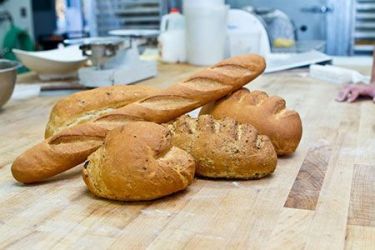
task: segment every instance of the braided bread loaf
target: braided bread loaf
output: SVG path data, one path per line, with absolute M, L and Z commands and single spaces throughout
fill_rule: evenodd
M 256 129 L 252 126 L 248 124 L 239 124 L 229 117 L 222 120 L 215 120 L 209 115 L 203 115 L 196 119 L 191 118 L 188 116 L 182 116 L 172 123 L 166 125 L 170 130 L 172 134 L 172 144 L 184 150 L 192 155 L 196 161 L 196 171 L 197 175 L 206 177 L 219 178 L 258 179 L 270 174 L 275 170 L 277 163 L 277 156 L 271 142 L 267 136 L 259 135 Z
M 210 114 L 217 119 L 221 119 L 225 117 L 229 117 L 241 123 L 245 123 L 253 125 L 260 133 L 268 136 L 272 142 L 278 155 L 285 155 L 293 153 L 297 148 L 302 136 L 302 123 L 299 114 L 294 111 L 286 109 L 286 104 L 285 100 L 277 96 L 268 96 L 265 92 L 259 91 L 250 91 L 244 88 L 237 91 L 231 95 L 203 107 L 200 114 Z
M 47 138 L 66 128 L 93 120 L 116 109 L 149 96 L 156 94 L 159 90 L 151 87 L 139 85 L 115 85 L 117 86 L 103 87 L 76 93 L 60 100 L 53 107 L 46 127 L 45 138 Z
M 93 121 L 69 128 L 58 133 L 26 151 L 13 162 L 12 171 L 14 178 L 20 182 L 27 183 L 39 182 L 73 167 L 85 160 L 87 156 L 100 147 L 107 132 L 132 121 L 152 121 L 158 123 L 168 122 L 196 108 L 218 99 L 240 88 L 261 74 L 265 68 L 265 62 L 262 57 L 255 55 L 245 55 L 227 59 L 214 66 L 199 72 L 183 82 L 174 85 L 158 94 L 130 104 L 102 116 Z
M 108 134 L 103 145 L 99 149 L 89 156 L 83 171 L 83 178 L 89 190 L 97 196 L 110 199 L 125 201 L 131 201 L 150 200 L 171 194 L 184 189 L 193 182 L 195 167 L 195 163 L 193 157 L 182 149 L 172 146 L 171 141 L 171 132 L 166 128 L 153 122 L 134 122 L 112 130 Z

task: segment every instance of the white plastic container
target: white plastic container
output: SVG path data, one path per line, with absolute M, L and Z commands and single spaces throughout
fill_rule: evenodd
M 183 10 L 185 13 L 186 8 L 193 7 L 210 6 L 222 6 L 226 3 L 225 2 L 224 0 L 184 0 L 183 3 Z
M 163 16 L 161 21 L 160 32 L 161 33 L 168 31 L 177 30 L 184 30 L 185 28 L 185 19 L 183 15 L 182 16 L 178 9 L 174 8 L 173 8 L 169 14 Z
M 172 9 L 171 13 L 164 16 L 163 15 L 160 30 L 160 35 L 158 39 L 159 45 L 159 50 L 162 62 L 173 63 L 186 62 L 186 54 L 185 31 L 185 16 L 181 15 L 177 9 Z
M 184 12 L 186 19 L 186 49 L 187 61 L 192 64 L 205 66 L 214 64 L 225 58 L 225 53 L 227 34 L 226 25 L 227 27 L 227 20 L 228 6 L 224 5 L 224 1 L 218 0 L 211 0 L 209 1 L 187 1 L 184 5 Z M 199 4 L 197 2 L 205 2 Z M 189 3 L 194 2 L 194 5 Z M 212 2 L 211 6 L 209 2 Z

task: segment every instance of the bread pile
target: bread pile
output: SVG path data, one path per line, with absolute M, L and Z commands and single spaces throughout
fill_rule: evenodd
M 276 168 L 277 156 L 294 152 L 301 138 L 302 130 L 301 122 L 297 112 L 285 110 L 285 101 L 277 97 L 269 97 L 263 92 L 250 92 L 241 88 L 261 74 L 265 68 L 264 58 L 256 55 L 245 55 L 227 59 L 192 76 L 188 79 L 163 90 L 155 89 L 140 85 L 107 87 L 78 93 L 59 101 L 52 110 L 45 134 L 46 139 L 22 154 L 15 160 L 11 168 L 14 179 L 25 184 L 40 182 L 78 165 L 84 162 L 83 178 L 89 190 L 99 197 L 123 201 L 150 200 L 162 197 L 185 189 L 192 183 L 194 175 L 216 178 L 258 179 L 271 174 Z M 201 114 L 198 118 L 190 118 L 184 114 L 204 105 Z

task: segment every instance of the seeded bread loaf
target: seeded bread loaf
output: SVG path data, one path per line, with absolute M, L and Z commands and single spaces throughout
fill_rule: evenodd
M 267 136 L 259 135 L 256 129 L 252 126 L 248 124 L 240 124 L 229 118 L 225 118 L 222 120 L 215 120 L 209 115 L 203 115 L 196 119 L 186 116 L 182 116 L 172 123 L 166 125 L 170 130 L 172 134 L 172 144 L 184 150 L 192 155 L 196 161 L 196 173 L 200 176 L 215 178 L 259 179 L 270 174 L 275 170 L 277 163 L 277 156 L 271 142 Z

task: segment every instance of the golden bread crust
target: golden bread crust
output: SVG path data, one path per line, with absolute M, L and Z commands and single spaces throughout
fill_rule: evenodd
M 268 96 L 264 91 L 249 91 L 248 89 L 242 88 L 231 95 L 203 107 L 200 114 L 210 114 L 217 119 L 222 119 L 226 117 L 229 117 L 241 123 L 245 123 L 253 125 L 259 132 L 261 134 L 267 135 L 271 140 L 278 155 L 287 155 L 293 153 L 297 148 L 302 136 L 302 122 L 298 113 L 294 111 L 286 109 L 286 101 L 280 97 L 274 96 Z
M 192 183 L 195 170 L 195 163 L 193 157 L 186 152 L 171 145 L 171 135 L 168 129 L 155 123 L 147 122 L 134 122 L 113 130 L 109 132 L 105 140 L 104 145 L 91 155 L 83 171 L 83 178 L 88 188 L 93 194 L 104 198 L 125 201 L 130 201 L 153 200 L 185 189 Z
M 152 95 L 156 94 L 159 90 L 151 87 L 139 85 L 115 85 L 117 86 L 102 87 L 73 94 L 58 101 L 53 107 L 50 114 L 49 120 L 46 127 L 45 138 L 47 138 L 66 128 L 89 121 L 91 121 L 118 108 L 122 107 L 131 103 Z
M 222 120 L 215 120 L 209 115 L 203 115 L 196 119 L 191 118 L 188 116 L 182 116 L 172 123 L 165 125 L 172 131 L 172 144 L 183 149 L 191 154 L 195 158 L 197 165 L 196 173 L 200 176 L 215 178 L 257 179 L 268 175 L 275 171 L 277 163 L 277 155 L 268 137 L 263 135 L 259 135 L 253 126 L 246 124 L 239 124 L 230 118 L 226 118 Z
M 135 121 L 149 121 L 159 123 L 168 122 L 196 108 L 218 99 L 240 88 L 261 74 L 265 68 L 265 61 L 261 56 L 255 55 L 245 55 L 227 59 L 190 77 L 189 79 L 171 86 L 171 87 L 151 96 L 124 106 L 89 122 L 63 130 L 54 135 L 61 138 L 61 148 L 66 148 L 64 145 L 64 137 L 72 138 L 70 134 L 83 135 L 76 141 L 80 144 L 85 141 L 82 137 L 90 138 L 96 133 L 94 128 L 107 132 L 113 129 Z M 66 157 L 66 153 L 62 150 L 52 156 L 49 151 L 53 149 L 48 145 L 44 145 L 45 151 L 41 151 L 38 147 L 31 148 L 22 155 L 23 161 L 16 160 L 11 167 L 17 170 L 18 175 L 14 175 L 16 180 L 25 183 L 39 182 L 53 176 L 74 166 L 78 161 L 82 160 L 83 156 L 77 159 Z M 74 140 L 69 140 L 68 146 L 73 148 L 67 152 L 74 151 Z M 54 164 L 53 170 L 46 163 L 54 161 L 54 158 L 58 159 Z M 45 173 L 42 176 L 35 175 L 33 171 Z M 48 139 L 41 143 L 50 144 L 51 141 Z M 97 145 L 87 152 L 97 150 Z M 48 158 L 43 161 L 39 162 L 33 159 L 43 159 Z M 27 178 L 28 175 L 33 178 Z

